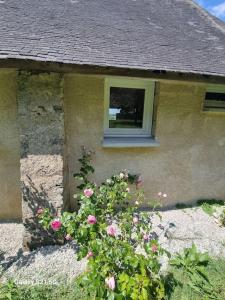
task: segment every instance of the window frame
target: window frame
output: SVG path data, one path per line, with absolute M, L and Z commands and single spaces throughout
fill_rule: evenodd
M 203 106 L 203 110 L 206 111 L 212 111 L 225 112 L 225 102 L 223 106 L 221 102 L 220 104 L 220 101 L 208 100 L 206 100 L 206 94 L 209 93 L 221 93 L 225 94 L 225 85 L 208 85 L 206 89 L 204 101 Z
M 107 137 L 151 137 L 152 135 L 153 112 L 154 108 L 155 84 L 155 82 L 151 80 L 132 78 L 115 78 L 109 77 L 105 78 L 104 91 L 104 136 Z M 109 128 L 109 116 L 110 94 L 110 89 L 111 87 L 144 89 L 145 91 L 144 105 L 143 120 L 143 124 L 142 128 Z

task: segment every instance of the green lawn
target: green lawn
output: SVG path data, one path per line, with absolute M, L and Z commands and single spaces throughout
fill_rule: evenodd
M 206 300 L 210 299 L 221 300 L 225 300 L 225 260 L 212 260 L 205 269 L 208 275 L 208 277 L 213 287 L 213 289 L 217 294 L 216 298 L 208 298 L 203 295 L 194 292 L 192 288 L 189 285 L 189 280 L 186 276 L 181 270 L 177 270 L 171 269 L 171 275 L 167 282 L 167 296 L 166 300 Z M 90 300 L 91 298 L 87 296 L 86 292 L 77 286 L 76 282 L 68 286 L 58 286 L 60 287 L 52 286 L 33 286 L 29 287 L 25 286 L 21 286 L 17 287 L 13 283 L 9 283 L 6 285 L 0 287 L 0 299 L 9 300 Z

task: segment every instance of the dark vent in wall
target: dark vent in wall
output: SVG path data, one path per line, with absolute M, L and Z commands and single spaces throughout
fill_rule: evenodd
M 208 89 L 205 95 L 204 108 L 204 110 L 210 110 L 221 111 L 219 110 L 225 111 L 225 88 L 224 86 L 224 91 L 222 88 L 218 88 L 218 92 L 216 89 L 216 87 L 215 87 L 211 89 L 213 90 Z

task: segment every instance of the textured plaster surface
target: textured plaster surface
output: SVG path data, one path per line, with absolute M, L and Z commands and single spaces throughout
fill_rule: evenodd
M 146 206 L 151 199 L 155 199 L 159 191 L 167 193 L 169 197 L 162 201 L 166 207 L 181 202 L 190 202 L 200 199 L 225 198 L 225 170 L 224 166 L 225 156 L 225 113 L 202 113 L 201 109 L 205 88 L 204 86 L 183 85 L 176 83 L 160 83 L 159 90 L 156 129 L 156 135 L 161 145 L 155 149 L 151 148 L 145 149 L 136 148 L 124 149 L 106 149 L 102 148 L 103 132 L 104 98 L 104 78 L 73 75 L 66 75 L 64 88 L 65 96 L 66 129 L 68 148 L 68 159 L 70 175 L 70 196 L 72 203 L 76 184 L 72 175 L 79 167 L 77 160 L 80 155 L 80 147 L 84 145 L 96 152 L 93 163 L 96 169 L 96 181 L 100 182 L 114 172 L 118 172 L 122 169 L 128 169 L 131 173 L 142 173 L 147 198 Z
M 17 125 L 17 109 L 16 94 L 17 90 L 16 79 L 17 73 L 13 71 L 2 70 L 0 73 L 0 219 L 20 219 L 22 215 L 21 203 L 20 182 L 19 161 L 20 163 L 19 146 L 19 129 Z

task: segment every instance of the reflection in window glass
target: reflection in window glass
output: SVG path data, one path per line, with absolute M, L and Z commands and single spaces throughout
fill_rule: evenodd
M 144 100 L 145 98 L 145 89 L 126 88 L 114 87 L 110 87 L 110 94 L 109 117 L 109 128 L 142 128 L 143 126 Z
M 209 92 L 207 92 L 205 98 L 204 108 L 207 109 L 213 108 L 222 109 L 224 110 L 225 106 L 225 93 Z
M 225 102 L 225 93 L 219 93 L 211 92 L 207 92 L 206 94 L 206 98 L 204 99 L 208 100 L 217 101 L 221 101 Z

